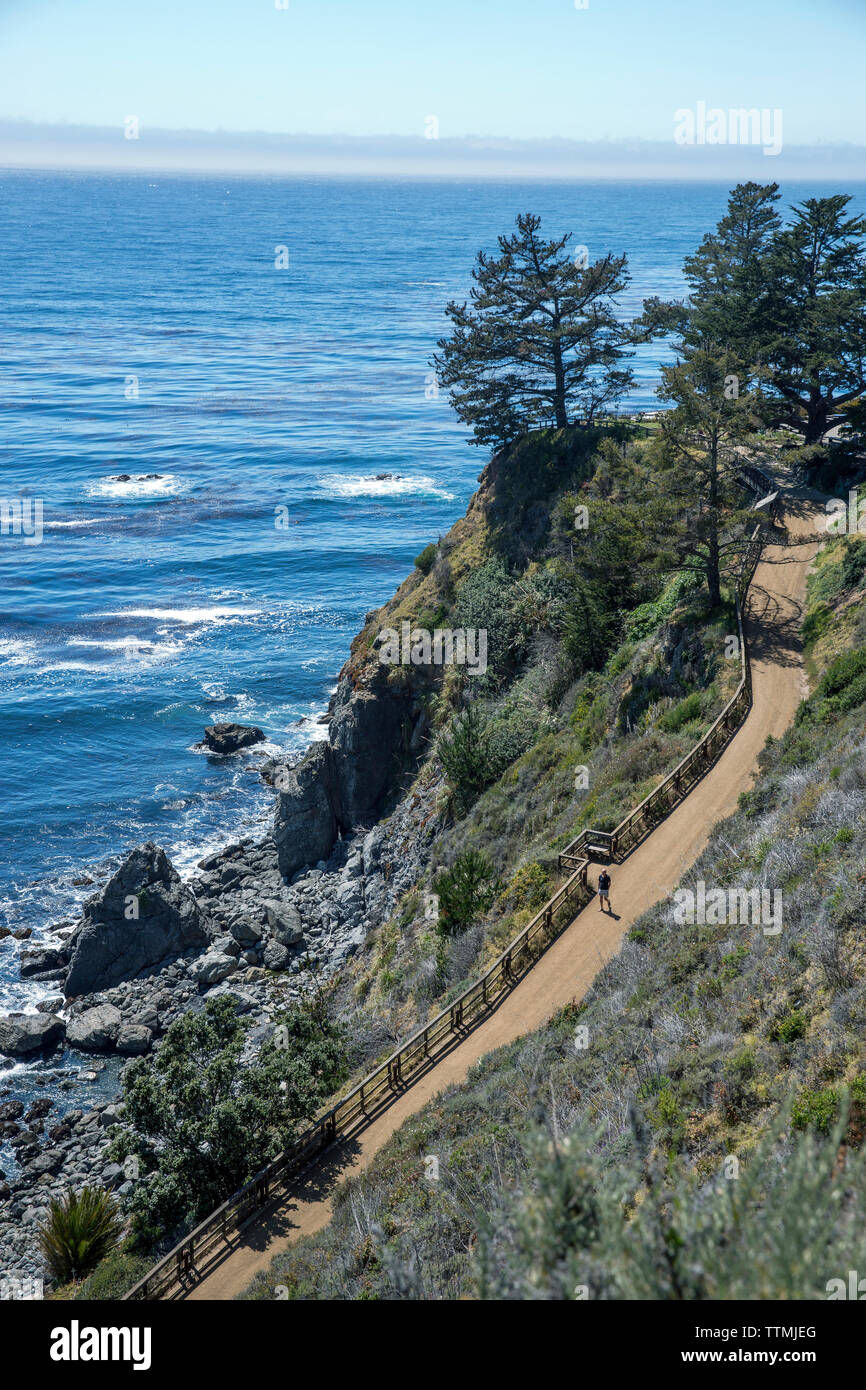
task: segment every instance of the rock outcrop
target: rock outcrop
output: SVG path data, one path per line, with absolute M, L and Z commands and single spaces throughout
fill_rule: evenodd
M 62 1043 L 65 1035 L 65 1026 L 62 1020 L 54 1015 L 43 1013 L 29 1014 L 14 1013 L 0 1016 L 0 1052 L 13 1056 L 22 1056 L 53 1049 Z
M 67 998 L 107 989 L 125 980 L 129 980 L 170 958 L 189 952 L 201 952 L 210 942 L 204 918 L 193 894 L 186 888 L 162 849 L 150 843 L 133 851 L 103 890 L 87 901 L 83 921 L 71 943 L 71 960 L 63 991 Z
M 205 729 L 202 745 L 212 752 L 223 755 L 230 754 L 264 741 L 266 736 L 262 730 L 255 726 L 246 726 L 235 723 L 218 723 Z
M 326 860 L 338 836 L 375 821 L 398 784 L 400 773 L 417 759 L 426 725 L 423 709 L 411 691 L 394 691 L 378 677 L 355 689 L 347 675 L 342 676 L 333 703 L 327 742 L 315 743 L 301 762 L 274 780 L 279 790 L 273 832 L 282 874 L 288 878 L 299 869 Z
M 327 858 L 338 834 L 339 825 L 333 752 L 329 743 L 317 742 L 309 751 L 303 760 L 280 779 L 282 787 L 277 799 L 273 835 L 277 850 L 280 871 L 287 878 L 304 865 L 312 865 Z

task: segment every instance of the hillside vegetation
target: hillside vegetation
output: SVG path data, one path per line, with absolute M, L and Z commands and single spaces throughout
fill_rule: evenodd
M 862 1211 L 866 1193 L 866 1073 L 861 1045 L 866 1019 L 866 735 L 866 542 L 840 538 L 824 551 L 811 579 L 806 622 L 814 689 L 787 735 L 766 748 L 756 784 L 735 815 L 717 827 L 708 849 L 684 881 L 730 888 L 769 887 L 783 894 L 784 926 L 777 935 L 754 925 L 678 925 L 670 903 L 661 903 L 642 918 L 582 1003 L 562 1011 L 548 1025 L 481 1061 L 464 1085 L 449 1089 L 403 1126 L 365 1172 L 339 1189 L 331 1227 L 280 1254 L 246 1296 L 304 1298 L 825 1298 L 829 1283 L 866 1264 Z M 831 629 L 821 616 L 829 603 L 840 616 Z

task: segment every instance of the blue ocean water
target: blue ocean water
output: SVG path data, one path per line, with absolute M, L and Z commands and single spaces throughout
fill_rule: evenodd
M 3 754 L 0 922 L 41 932 L 72 910 L 129 847 L 153 837 L 187 871 L 208 849 L 265 825 L 272 799 L 254 771 L 261 752 L 214 760 L 193 749 L 206 724 L 226 718 L 262 725 L 272 747 L 300 750 L 323 731 L 317 723 L 364 613 L 390 596 L 420 549 L 462 513 L 484 461 L 430 381 L 428 357 L 446 328 L 445 301 L 467 295 L 473 258 L 524 210 L 539 211 L 548 233 L 569 231 L 592 255 L 627 250 L 634 280 L 622 306 L 631 315 L 646 294 L 679 295 L 681 261 L 723 212 L 723 185 L 446 183 L 95 176 L 2 172 L 0 176 L 0 497 L 43 502 L 43 542 L 0 537 L 0 745 Z M 16 943 L 0 944 L 0 1007 L 31 1005 L 45 989 L 17 981 Z M 640 350 L 633 407 L 651 407 L 662 347 Z M 821 189 L 791 188 L 792 200 Z

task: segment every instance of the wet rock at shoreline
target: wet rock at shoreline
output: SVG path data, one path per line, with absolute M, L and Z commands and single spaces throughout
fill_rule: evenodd
M 61 1044 L 65 1035 L 65 1025 L 62 1020 L 54 1015 L 41 1013 L 30 1014 L 13 1013 L 0 1016 L 0 1052 L 13 1056 L 22 1056 L 53 1049 Z
M 200 907 L 161 848 L 149 843 L 133 851 L 105 888 L 86 903 L 84 920 L 75 935 L 64 991 L 67 998 L 103 990 L 132 978 L 172 956 L 207 948 L 209 936 Z
M 211 752 L 222 755 L 230 754 L 264 741 L 266 736 L 260 728 L 233 723 L 219 723 L 205 728 L 203 742 L 198 746 L 207 748 Z

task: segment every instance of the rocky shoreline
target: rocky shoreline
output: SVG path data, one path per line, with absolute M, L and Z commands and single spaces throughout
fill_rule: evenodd
M 345 668 L 331 705 L 328 742 L 314 743 L 300 763 L 267 760 L 260 773 L 277 790 L 273 832 L 260 840 L 244 839 L 200 860 L 196 874 L 184 882 L 159 846 L 149 843 L 134 850 L 102 889 L 86 901 L 80 922 L 54 927 L 57 944 L 21 951 L 21 975 L 57 989 L 31 1013 L 0 1015 L 0 1055 L 13 1060 L 48 1057 L 67 1047 L 100 1068 L 111 1057 L 122 1071 L 129 1059 L 152 1053 L 173 1021 L 226 993 L 249 1023 L 245 1057 L 251 1059 L 272 1030 L 274 1012 L 336 975 L 424 871 L 439 824 L 435 787 L 410 792 L 394 803 L 399 772 L 415 767 L 426 727 L 422 708 L 405 694 L 358 680 Z M 87 1108 L 66 1110 L 54 1099 L 18 1100 L 0 1070 L 0 1143 L 12 1150 L 14 1171 L 0 1174 L 0 1267 L 7 1285 L 43 1275 L 36 1237 L 52 1197 L 87 1184 L 102 1185 L 122 1195 L 130 1190 L 128 1177 L 106 1154 L 119 1096 Z M 60 1083 L 72 1096 L 75 1077 Z

